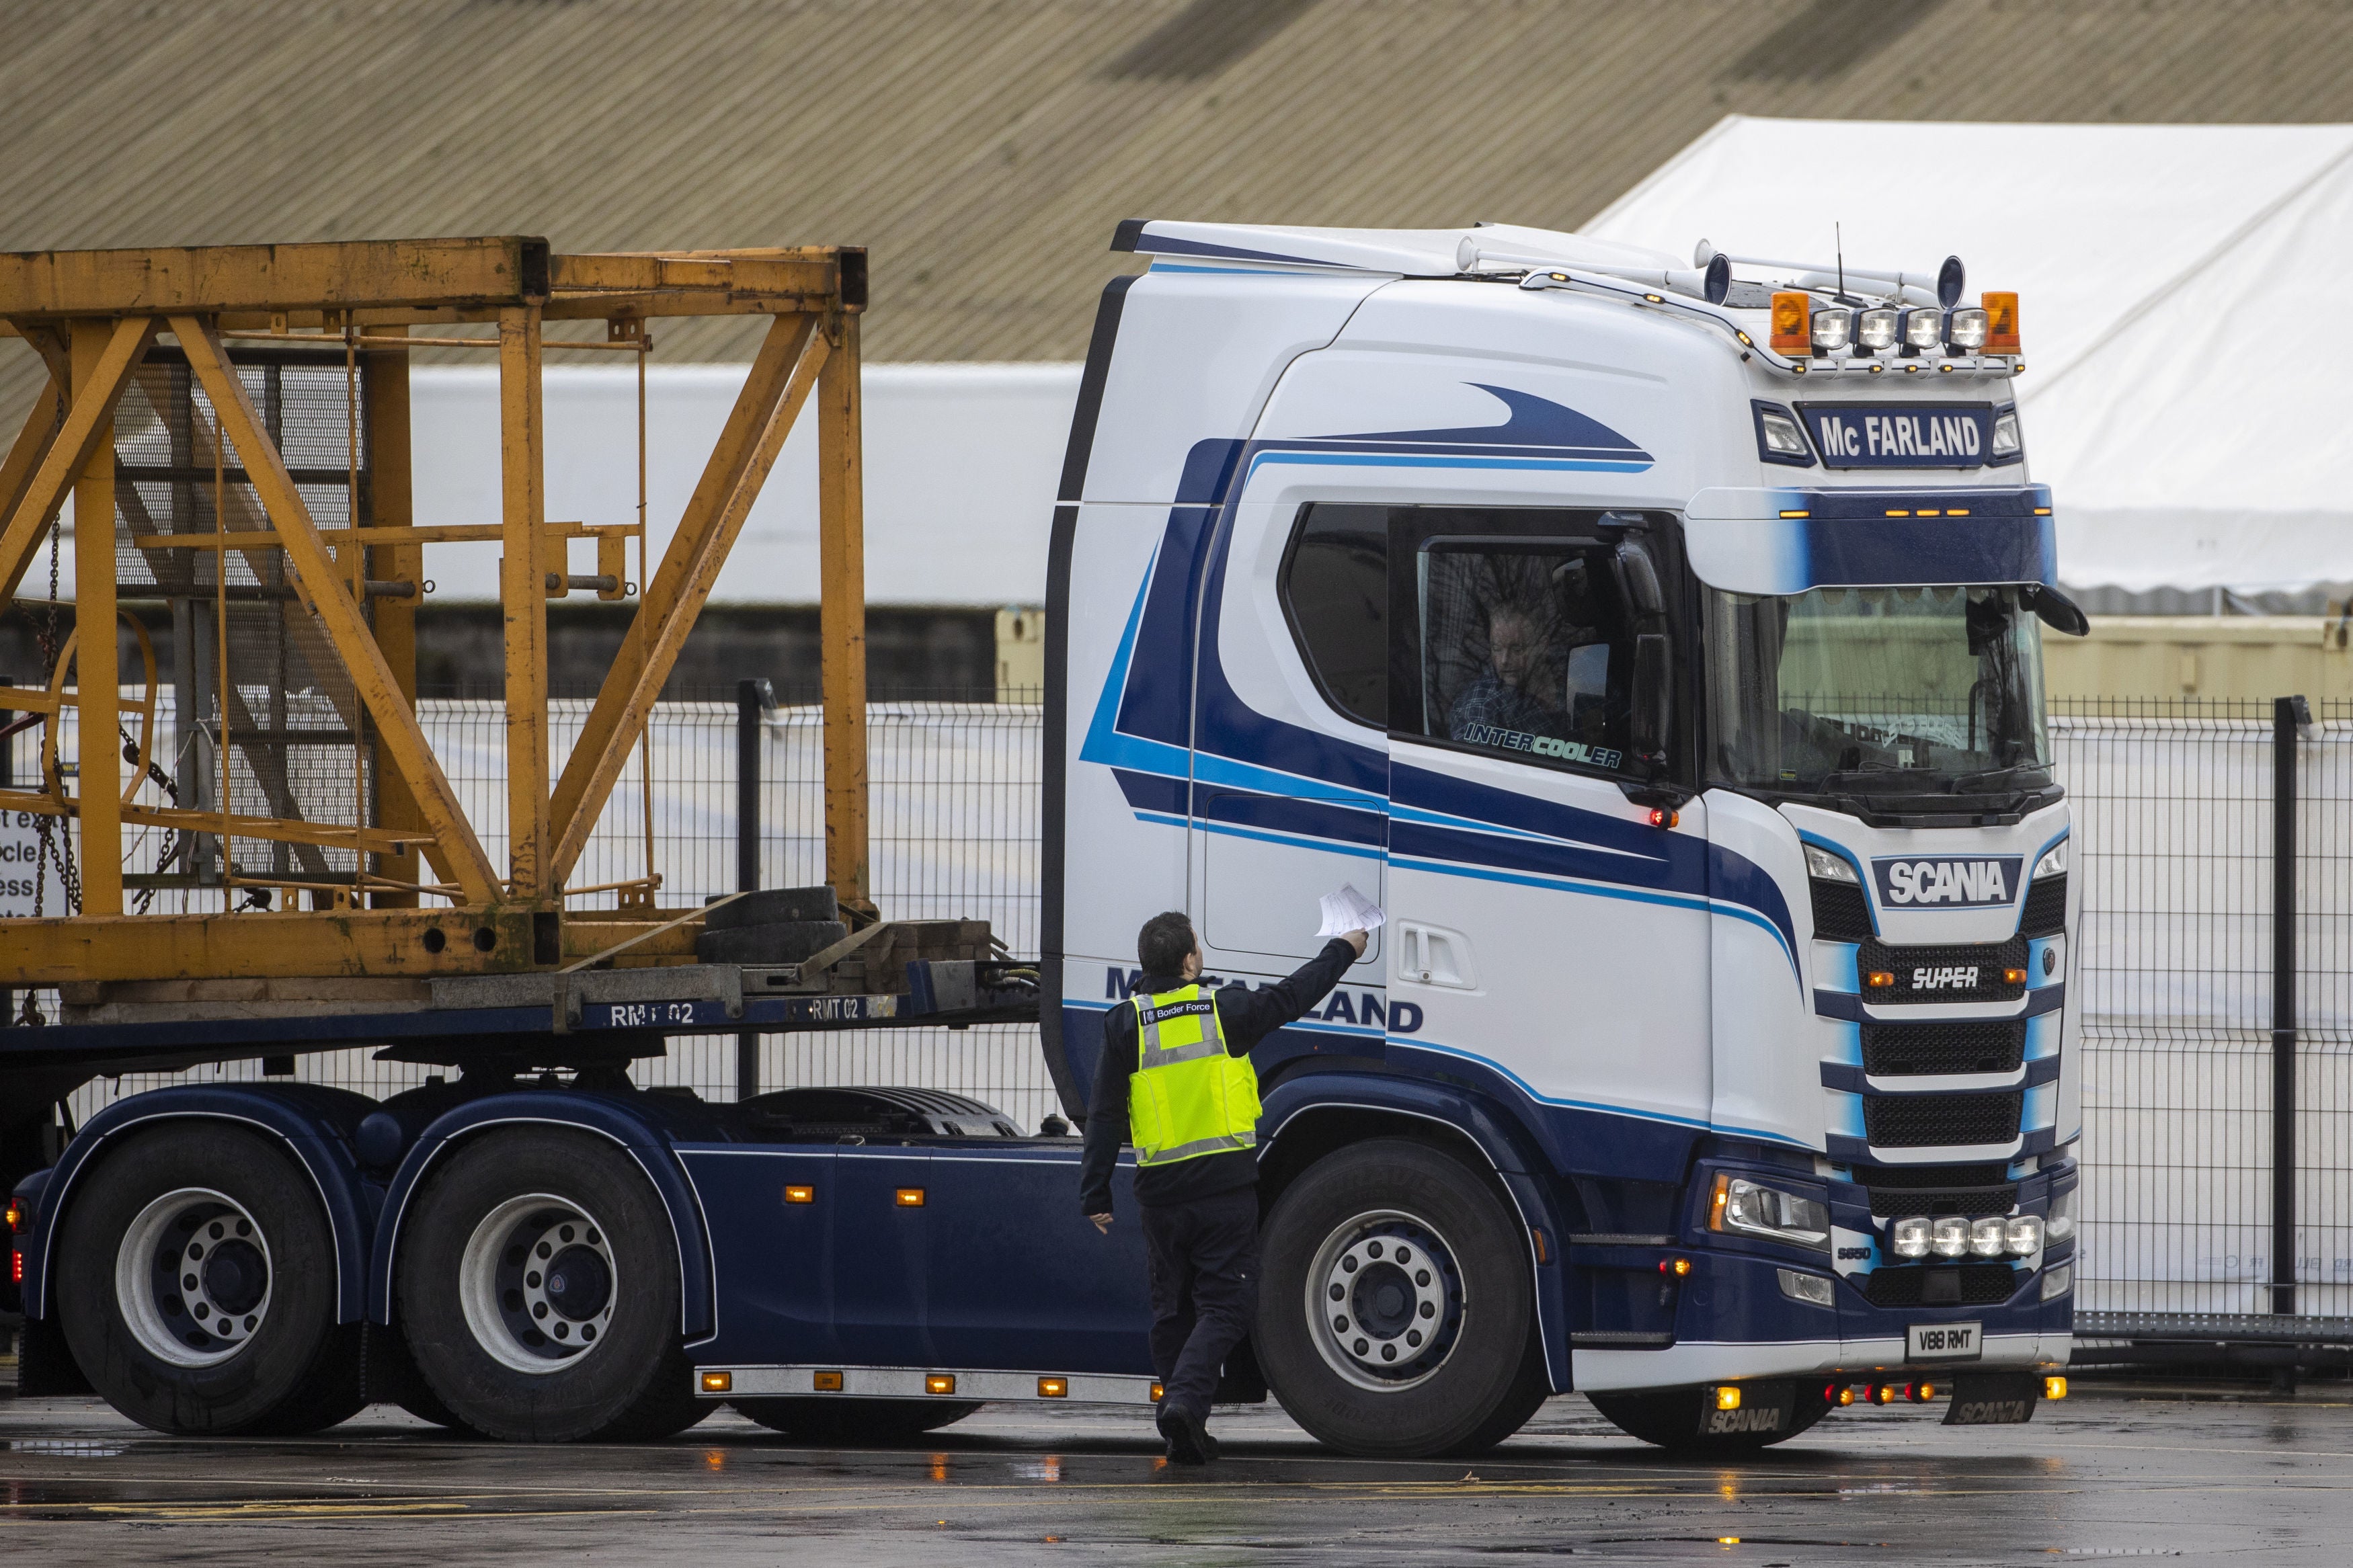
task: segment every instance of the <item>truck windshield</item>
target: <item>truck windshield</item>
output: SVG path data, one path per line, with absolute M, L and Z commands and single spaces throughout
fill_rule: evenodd
M 1773 794 L 1869 795 L 2001 795 L 2046 788 L 2050 783 L 2038 617 L 2016 587 L 1820 588 L 1783 598 L 1709 590 L 1705 612 L 1712 774 L 1719 783 Z

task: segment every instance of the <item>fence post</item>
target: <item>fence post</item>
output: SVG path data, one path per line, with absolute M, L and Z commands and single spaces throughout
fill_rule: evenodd
M 2275 699 L 2274 743 L 2273 1051 L 2272 1310 L 2279 1314 L 2295 1313 L 2297 1140 L 2295 1123 L 2296 1099 L 2297 973 L 2296 775 L 2299 726 L 2311 722 L 2306 698 L 2298 696 Z M 2293 1364 L 2282 1373 L 2293 1387 Z
M 764 712 L 776 705 L 770 681 L 763 678 L 739 679 L 737 697 L 737 891 L 756 890 L 760 885 L 762 720 Z M 748 1100 L 759 1092 L 759 1033 L 745 1029 L 737 1035 L 735 1081 L 737 1100 Z

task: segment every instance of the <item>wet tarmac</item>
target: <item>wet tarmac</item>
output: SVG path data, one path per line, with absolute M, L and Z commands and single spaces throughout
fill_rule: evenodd
M 2353 1557 L 2353 1393 L 2307 1391 L 2294 1399 L 2105 1393 L 2082 1387 L 2024 1426 L 1942 1428 L 1942 1406 L 1841 1412 L 1793 1442 L 1738 1465 L 1679 1462 L 1617 1434 L 1579 1397 L 1554 1399 L 1519 1437 L 1473 1462 L 1352 1461 L 1318 1448 L 1272 1406 L 1219 1414 L 1226 1457 L 1202 1470 L 1166 1468 L 1135 1416 L 1082 1409 L 988 1408 L 913 1449 L 849 1450 L 797 1445 L 724 1412 L 671 1440 L 647 1446 L 536 1448 L 457 1441 L 385 1406 L 310 1439 L 200 1442 L 158 1438 L 88 1400 L 0 1400 L 0 1560 L 12 1564 L 554 1563 L 952 1564 L 1013 1563 L 1227 1564 L 1468 1563 L 1555 1557 L 1598 1563 L 1706 1562 L 1753 1567 L 1864 1563 L 2008 1564 L 2122 1556 L 2257 1564 L 2337 1563 Z

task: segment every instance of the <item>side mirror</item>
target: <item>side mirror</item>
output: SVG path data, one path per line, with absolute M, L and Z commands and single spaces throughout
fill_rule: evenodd
M 2090 629 L 2087 615 L 2071 599 L 2054 586 L 2037 584 L 2027 589 L 2027 601 L 2042 622 L 2063 634 L 2075 637 L 2087 636 Z
M 1631 742 L 1636 756 L 1654 772 L 1664 770 L 1672 706 L 1672 668 L 1670 638 L 1662 633 L 1641 633 L 1635 637 L 1632 687 Z

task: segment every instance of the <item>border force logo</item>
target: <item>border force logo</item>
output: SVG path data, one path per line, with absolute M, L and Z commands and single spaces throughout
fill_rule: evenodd
M 1879 900 L 1883 908 L 1966 909 L 2008 905 L 2017 896 L 2022 857 L 1905 857 L 1874 858 L 1873 865 Z

